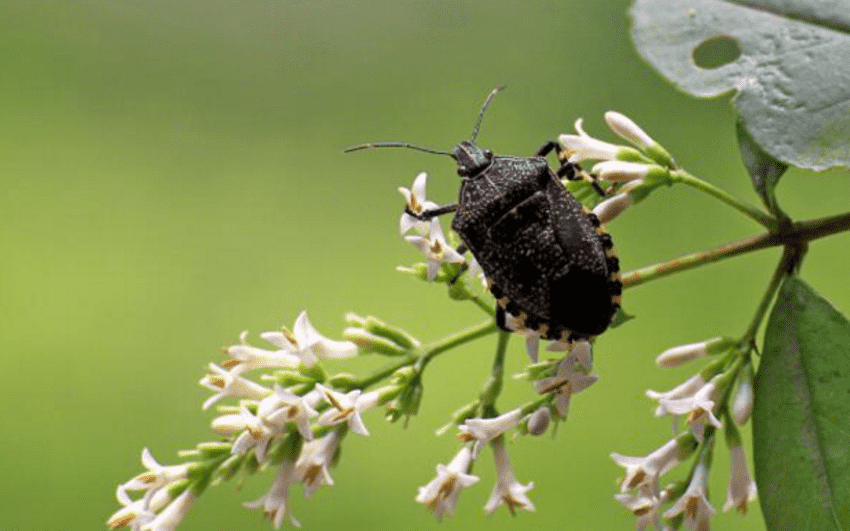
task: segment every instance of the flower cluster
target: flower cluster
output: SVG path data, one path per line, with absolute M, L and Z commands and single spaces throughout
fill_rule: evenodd
M 636 514 L 638 531 L 651 525 L 660 530 L 659 515 L 671 521 L 681 517 L 689 530 L 707 530 L 715 510 L 709 501 L 707 483 L 711 467 L 717 429 L 723 429 L 731 458 L 732 466 L 724 512 L 735 506 L 743 515 L 756 493 L 755 484 L 750 478 L 739 432 L 736 426 L 747 422 L 753 406 L 752 371 L 748 347 L 740 348 L 740 343 L 726 338 L 716 338 L 702 342 L 675 347 L 663 352 L 656 360 L 660 367 L 673 367 L 708 356 L 718 357 L 681 384 L 666 392 L 647 391 L 647 396 L 657 402 L 655 416 L 672 415 L 674 432 L 681 417 L 687 424 L 687 430 L 644 457 L 630 457 L 612 453 L 613 460 L 627 470 L 616 499 Z M 659 485 L 659 478 L 693 455 L 697 455 L 687 480 L 673 483 L 662 490 Z M 738 386 L 733 395 L 732 388 L 737 378 Z M 662 506 L 669 503 L 670 507 L 661 513 Z

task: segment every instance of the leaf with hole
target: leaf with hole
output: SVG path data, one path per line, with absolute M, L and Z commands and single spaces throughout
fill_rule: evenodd
M 850 529 L 850 322 L 826 300 L 799 278 L 790 278 L 780 291 L 766 327 L 763 353 L 755 382 L 755 405 L 753 415 L 753 427 L 755 470 L 761 506 L 769 530 L 811 530 L 828 531 Z
M 638 50 L 656 69 L 687 93 L 706 98 L 734 92 L 733 103 L 747 132 L 772 157 L 787 164 L 820 171 L 833 167 L 850 167 L 850 15 L 850 0 L 635 0 L 632 10 L 634 40 Z

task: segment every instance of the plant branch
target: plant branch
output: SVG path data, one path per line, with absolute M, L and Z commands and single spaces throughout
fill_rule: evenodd
M 649 266 L 623 274 L 622 279 L 624 287 L 633 287 L 676 273 L 743 254 L 775 246 L 788 246 L 800 249 L 805 247 L 806 242 L 850 230 L 850 212 L 839 215 L 800 222 L 790 224 L 779 232 L 769 232 L 725 245 L 687 255 L 665 262 Z
M 770 230 L 774 229 L 778 225 L 775 219 L 758 208 L 748 203 L 733 196 L 727 192 L 711 184 L 696 177 L 682 169 L 671 172 L 671 181 L 685 184 L 708 194 L 718 199 L 759 223 Z

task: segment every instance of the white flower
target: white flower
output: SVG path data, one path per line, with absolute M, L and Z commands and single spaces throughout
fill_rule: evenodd
M 164 486 L 183 479 L 187 478 L 194 463 L 184 463 L 179 465 L 167 466 L 160 465 L 154 458 L 148 448 L 144 448 L 141 457 L 141 461 L 147 471 L 140 474 L 135 477 L 128 482 L 119 487 L 119 499 L 121 490 L 144 490 L 151 492 L 159 489 Z
M 527 423 L 527 429 L 529 434 L 537 436 L 541 435 L 546 432 L 551 421 L 551 412 L 549 406 L 542 406 L 529 416 Z
M 707 499 L 707 483 L 708 469 L 704 462 L 700 462 L 696 466 L 688 488 L 675 504 L 662 515 L 666 518 L 672 518 L 679 514 L 684 513 L 686 526 L 691 530 L 708 531 L 710 527 L 710 517 L 716 512 Z
M 484 508 L 485 512 L 492 514 L 502 503 L 507 506 L 513 516 L 517 507 L 529 511 L 534 511 L 535 507 L 526 494 L 534 486 L 533 481 L 524 486 L 516 480 L 503 442 L 501 440 L 493 443 L 493 450 L 498 476 L 497 482 Z
M 583 119 L 578 119 L 575 123 L 575 128 L 579 135 L 569 135 L 563 134 L 559 136 L 559 141 L 570 155 L 569 160 L 575 162 L 580 162 L 587 159 L 604 160 L 615 160 L 623 147 L 605 142 L 591 137 L 585 133 L 582 127 Z
M 317 420 L 318 426 L 326 426 L 335 425 L 346 421 L 353 432 L 363 435 L 369 434 L 362 420 L 361 413 L 374 407 L 378 404 L 380 393 L 373 391 L 362 395 L 359 388 L 345 394 L 326 387 L 321 384 L 316 384 L 316 388 L 322 393 L 325 400 L 331 404 L 332 408 L 323 412 Z
M 599 179 L 614 182 L 627 182 L 645 178 L 649 174 L 650 169 L 658 167 L 643 163 L 626 161 L 612 160 L 605 160 L 594 165 L 591 171 L 591 173 L 596 175 Z
M 652 494 L 659 492 L 658 485 L 659 477 L 677 465 L 681 457 L 681 449 L 678 441 L 675 437 L 645 457 L 629 457 L 614 452 L 611 456 L 618 465 L 625 467 L 626 473 L 621 485 L 621 492 L 625 492 L 630 489 L 646 486 Z
M 642 531 L 651 525 L 657 529 L 661 529 L 658 516 L 658 512 L 661 505 L 666 502 L 669 496 L 669 491 L 665 490 L 661 491 L 658 495 L 653 494 L 645 485 L 637 494 L 627 494 L 621 493 L 615 494 L 615 499 L 621 503 L 637 517 L 636 524 L 636 531 Z
M 470 442 L 474 441 L 472 452 L 473 458 L 476 458 L 482 447 L 489 442 L 507 431 L 517 426 L 520 421 L 524 416 L 521 409 L 515 409 L 504 414 L 490 418 L 471 418 L 466 420 L 465 423 L 458 427 L 460 431 L 458 437 L 465 442 Z
M 258 406 L 257 415 L 265 425 L 276 427 L 278 432 L 282 432 L 287 423 L 293 422 L 305 440 L 311 440 L 313 436 L 310 426 L 310 419 L 318 414 L 311 406 L 305 398 L 292 393 L 275 384 L 274 393 L 263 399 Z
M 633 121 L 629 118 L 622 114 L 614 111 L 607 111 L 604 116 L 606 122 L 608 126 L 614 133 L 636 146 L 643 149 L 653 147 L 657 143 Z
M 471 486 L 479 481 L 478 477 L 467 473 L 472 462 L 472 453 L 470 447 L 464 446 L 448 465 L 438 464 L 436 468 L 437 477 L 426 485 L 419 488 L 415 501 L 426 505 L 429 510 L 433 511 L 438 521 L 442 519 L 444 514 L 453 515 L 461 490 Z
M 243 331 L 240 335 L 240 344 L 231 346 L 225 350 L 230 358 L 223 365 L 230 370 L 232 374 L 239 374 L 257 369 L 270 367 L 291 368 L 297 368 L 301 360 L 293 354 L 282 349 L 271 351 L 251 346 L 247 342 L 247 331 Z
M 323 336 L 311 325 L 306 311 L 302 311 L 296 320 L 291 334 L 286 332 L 267 332 L 262 334 L 263 339 L 297 356 L 305 366 L 312 367 L 321 359 L 333 359 L 353 357 L 357 355 L 357 348 L 354 343 L 347 341 L 334 341 Z
M 428 230 L 430 222 L 417 219 L 416 217 L 408 213 L 408 211 L 414 214 L 419 215 L 428 210 L 439 208 L 438 204 L 425 200 L 425 192 L 427 175 L 423 172 L 417 176 L 410 190 L 399 186 L 398 191 L 405 197 L 406 203 L 406 210 L 403 214 L 400 220 L 400 231 L 402 235 L 413 229 L 419 230 L 424 232 Z
M 592 211 L 603 225 L 608 223 L 621 214 L 636 202 L 629 193 L 619 193 L 607 199 L 594 207 Z
M 189 488 L 176 498 L 160 513 L 150 522 L 142 527 L 142 530 L 159 531 L 173 531 L 185 517 L 188 512 L 194 503 L 196 498 Z
M 233 374 L 210 362 L 210 373 L 200 380 L 201 385 L 216 392 L 213 396 L 207 399 L 203 404 L 202 408 L 207 409 L 216 402 L 224 398 L 231 397 L 247 398 L 253 400 L 260 400 L 272 391 L 268 388 L 247 379 L 236 374 Z
M 741 514 L 746 514 L 748 503 L 756 497 L 757 493 L 756 483 L 751 480 L 747 467 L 746 459 L 743 448 L 739 445 L 729 447 L 731 462 L 731 473 L 730 480 L 727 491 L 727 499 L 723 508 L 724 512 L 728 511 L 731 507 L 736 507 Z
M 539 347 L 540 335 L 537 331 L 526 328 L 523 322 L 513 315 L 506 313 L 505 324 L 506 328 L 518 334 L 523 335 L 526 339 L 526 351 L 528 356 L 532 363 L 537 363 L 539 355 Z
M 734 343 L 734 341 L 721 337 L 717 337 L 712 339 L 696 343 L 676 346 L 665 351 L 656 358 L 656 363 L 659 367 L 668 368 L 676 367 L 688 362 L 704 357 L 708 355 L 715 354 L 728 350 Z
M 241 414 L 228 414 L 222 415 L 213 419 L 211 426 L 214 432 L 219 435 L 228 437 L 237 434 L 246 428 L 247 424 L 244 416 Z
M 231 453 L 235 455 L 244 453 L 252 448 L 254 451 L 258 462 L 262 463 L 264 459 L 265 453 L 272 439 L 279 434 L 279 431 L 271 429 L 256 416 L 243 406 L 240 411 L 247 428 L 235 439 L 231 448 Z
M 754 396 L 752 367 L 750 364 L 743 368 L 740 376 L 738 385 L 732 406 L 732 416 L 735 422 L 739 426 L 745 424 L 750 417 L 754 404 Z
M 715 377 L 698 390 L 693 396 L 674 399 L 659 399 L 659 404 L 673 415 L 687 415 L 687 421 L 692 432 L 698 441 L 702 440 L 706 424 L 710 424 L 718 428 L 723 426 L 713 413 L 716 404 L 717 384 L 717 377 Z
M 554 404 L 561 418 L 566 418 L 568 408 L 571 396 L 587 388 L 598 380 L 598 375 L 588 375 L 590 360 L 590 348 L 588 342 L 580 342 L 575 344 L 570 354 L 559 363 L 555 375 L 535 381 L 534 385 L 537 392 L 541 394 L 550 393 L 556 395 Z
M 300 527 L 298 520 L 293 516 L 289 505 L 288 492 L 290 486 L 295 480 L 294 470 L 296 465 L 289 459 L 284 459 L 278 468 L 278 472 L 269 491 L 257 500 L 242 504 L 248 508 L 257 508 L 262 506 L 266 518 L 271 521 L 276 528 L 280 528 L 286 516 L 290 524 L 296 527 Z
M 649 398 L 660 401 L 655 413 L 655 417 L 662 417 L 669 413 L 669 412 L 663 404 L 662 400 L 673 400 L 692 396 L 704 386 L 706 382 L 702 375 L 698 373 L 687 380 L 683 383 L 671 390 L 663 393 L 652 390 L 647 390 L 646 394 Z
M 139 531 L 141 527 L 149 523 L 156 517 L 156 513 L 168 504 L 172 500 L 167 489 L 159 489 L 150 497 L 144 497 L 137 500 L 132 500 L 127 494 L 122 485 L 117 491 L 117 498 L 122 507 L 111 516 L 107 522 L 107 526 L 112 529 L 116 529 L 129 526 L 132 531 Z
M 427 276 L 428 280 L 434 280 L 442 263 L 462 263 L 466 260 L 458 252 L 447 244 L 440 224 L 438 219 L 434 218 L 430 223 L 429 237 L 417 236 L 407 236 L 404 238 L 428 257 L 428 267 Z
M 303 482 L 305 498 L 309 498 L 322 485 L 333 485 L 333 481 L 329 473 L 329 469 L 340 440 L 339 431 L 333 431 L 320 438 L 306 442 L 303 446 L 299 457 L 296 462 L 294 474 L 297 480 Z

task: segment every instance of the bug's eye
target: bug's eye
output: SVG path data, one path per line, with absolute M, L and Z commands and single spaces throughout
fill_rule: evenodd
M 484 149 L 484 154 L 488 159 L 492 157 L 493 155 L 492 151 L 488 149 Z

